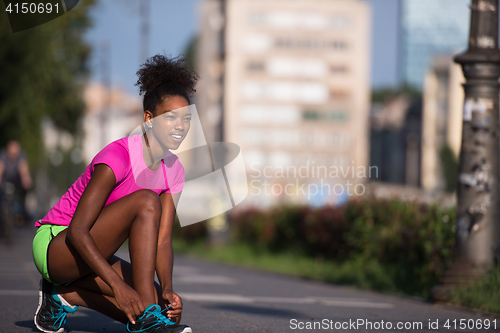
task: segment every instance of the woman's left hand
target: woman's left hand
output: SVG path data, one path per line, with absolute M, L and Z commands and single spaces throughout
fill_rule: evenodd
M 168 308 L 168 304 L 173 306 L 169 309 L 168 309 L 166 314 L 168 318 L 172 321 L 177 323 L 178 324 L 180 323 L 182 312 L 182 308 L 183 306 L 181 297 L 175 293 L 170 289 L 163 289 L 162 295 Z

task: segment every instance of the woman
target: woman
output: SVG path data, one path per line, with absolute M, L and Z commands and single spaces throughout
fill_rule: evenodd
M 182 299 L 172 291 L 173 252 L 171 243 L 176 203 L 183 187 L 184 170 L 178 159 L 169 150 L 177 149 L 189 131 L 191 116 L 189 109 L 189 95 L 195 92 L 196 74 L 187 67 L 184 59 L 156 55 L 148 60 L 137 73 L 139 78 L 136 84 L 144 96 L 144 134 L 118 140 L 110 144 L 97 154 L 85 171 L 44 218 L 36 223 L 38 229 L 33 242 L 33 255 L 36 265 L 43 277 L 39 295 L 39 303 L 34 320 L 37 327 L 43 332 L 63 332 L 67 313 L 75 312 L 81 306 L 91 308 L 126 324 L 129 332 L 192 332 L 188 326 L 179 325 L 182 311 Z M 128 238 L 131 264 L 115 256 L 115 252 Z M 159 279 L 159 285 L 154 282 L 155 271 Z

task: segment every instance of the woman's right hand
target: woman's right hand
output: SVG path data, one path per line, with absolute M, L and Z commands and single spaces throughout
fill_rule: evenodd
M 132 324 L 135 324 L 135 319 L 139 317 L 144 312 L 145 308 L 141 299 L 137 292 L 122 280 L 112 289 L 118 306 L 126 315 Z

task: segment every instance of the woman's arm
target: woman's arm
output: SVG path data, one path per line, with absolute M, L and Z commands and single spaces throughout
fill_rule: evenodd
M 175 216 L 175 207 L 180 197 L 180 193 L 171 194 L 169 193 L 163 193 L 160 197 L 162 205 L 162 213 L 158 239 L 158 245 L 156 266 L 156 270 L 160 283 L 162 291 L 162 297 L 172 305 L 172 310 L 168 313 L 176 322 L 180 322 L 180 318 L 182 310 L 182 301 L 178 295 L 173 292 L 172 281 L 173 258 L 172 237 L 172 233 Z
M 118 304 L 132 322 L 134 322 L 133 317 L 138 316 L 144 311 L 144 307 L 138 294 L 132 288 L 128 286 L 102 255 L 90 234 L 90 230 L 97 219 L 108 197 L 116 183 L 115 175 L 110 167 L 104 164 L 97 164 L 95 168 L 90 180 L 80 199 L 72 220 L 68 228 L 67 235 L 67 239 L 91 269 L 95 273 L 107 283 L 112 289 Z

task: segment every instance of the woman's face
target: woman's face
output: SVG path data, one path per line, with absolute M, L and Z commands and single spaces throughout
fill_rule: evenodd
M 158 104 L 154 113 L 154 118 L 151 123 L 153 127 L 151 130 L 155 137 L 163 148 L 174 150 L 176 150 L 185 138 L 190 128 L 191 114 L 188 102 L 184 97 L 178 96 L 168 96 L 163 99 L 162 103 Z M 147 111 L 145 115 L 145 122 L 151 120 L 152 114 Z

